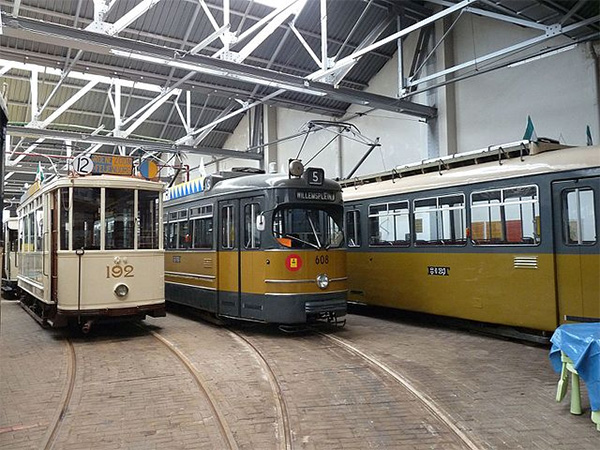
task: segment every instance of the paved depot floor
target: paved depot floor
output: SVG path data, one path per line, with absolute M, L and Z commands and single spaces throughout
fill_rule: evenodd
M 350 314 L 346 328 L 331 334 L 389 367 L 435 404 L 478 449 L 600 449 L 600 435 L 590 420 L 587 393 L 582 387 L 583 416 L 571 416 L 567 399 L 560 404 L 554 402 L 557 377 L 547 359 L 548 349 L 434 326 Z M 116 448 L 165 449 L 226 449 L 215 428 L 212 413 L 201 400 L 198 389 L 183 366 L 150 333 L 125 331 L 123 325 L 87 338 L 73 338 L 77 364 L 76 382 L 63 423 L 54 441 L 54 449 Z M 293 449 L 400 448 L 421 449 L 469 448 L 414 398 L 390 378 L 317 333 L 286 335 L 256 326 L 236 329 L 256 345 L 275 373 L 287 405 Z M 49 431 L 60 412 L 68 376 L 68 350 L 64 332 L 42 329 L 15 302 L 1 301 L 0 356 L 0 449 L 42 449 L 48 440 Z M 271 389 L 255 357 L 223 328 L 207 324 L 179 313 L 144 321 L 176 345 L 198 369 L 230 425 L 240 449 L 278 449 L 282 447 L 274 425 L 277 421 Z

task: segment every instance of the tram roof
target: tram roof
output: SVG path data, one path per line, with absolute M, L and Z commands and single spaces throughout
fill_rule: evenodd
M 34 183 L 21 198 L 19 207 L 42 193 L 62 187 L 72 187 L 122 188 L 163 191 L 165 187 L 164 183 L 131 176 L 125 176 L 101 174 L 102 175 L 71 176 L 54 178 L 47 182 L 40 185 L 38 182 Z
M 353 201 L 368 198 L 389 196 L 400 193 L 404 193 L 485 182 L 549 173 L 562 172 L 572 170 L 600 167 L 600 146 L 563 148 L 536 154 L 532 154 L 499 161 L 487 162 L 426 173 L 407 176 L 398 175 L 384 179 L 373 178 L 367 181 L 358 179 L 354 182 L 347 179 L 344 184 L 344 201 Z
M 341 186 L 337 182 L 330 179 L 324 179 L 322 186 L 312 186 L 303 178 L 289 178 L 286 174 L 278 173 L 276 174 L 253 174 L 222 179 L 217 178 L 219 181 L 209 190 L 205 190 L 169 200 L 165 203 L 172 204 L 177 204 L 184 203 L 193 199 L 225 195 L 239 192 L 240 193 L 273 189 L 289 188 L 296 189 L 313 189 L 335 191 L 341 191 Z

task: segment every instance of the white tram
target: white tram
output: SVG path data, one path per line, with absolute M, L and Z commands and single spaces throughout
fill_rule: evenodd
M 165 316 L 163 229 L 162 220 L 162 198 L 163 184 L 138 178 L 112 175 L 93 175 L 58 178 L 42 186 L 36 182 L 23 197 L 18 209 L 19 227 L 18 286 L 24 293 L 22 303 L 26 310 L 42 324 L 57 327 L 75 324 L 87 333 L 94 321 L 109 318 L 144 319 L 146 315 L 156 317 Z

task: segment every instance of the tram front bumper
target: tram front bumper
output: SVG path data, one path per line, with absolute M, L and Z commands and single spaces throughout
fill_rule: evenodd
M 307 301 L 305 304 L 305 312 L 307 316 L 316 315 L 324 313 L 333 313 L 339 316 L 346 315 L 347 309 L 347 304 L 346 300 L 343 299 L 339 300 L 313 301 Z
M 304 295 L 300 294 L 292 296 L 286 295 L 270 295 L 265 299 L 263 320 L 270 323 L 289 324 L 299 324 L 326 317 L 327 316 L 341 317 L 347 314 L 347 303 L 346 294 L 334 293 L 336 294 L 323 294 L 316 298 L 315 295 Z

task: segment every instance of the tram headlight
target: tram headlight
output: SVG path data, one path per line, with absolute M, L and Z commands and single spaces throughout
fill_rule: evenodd
M 114 291 L 117 296 L 121 298 L 125 297 L 128 294 L 129 290 L 128 286 L 124 284 L 119 284 L 115 287 Z
M 321 274 L 317 276 L 316 281 L 317 284 L 319 288 L 324 289 L 325 289 L 328 287 L 329 283 L 329 277 L 325 274 Z
M 294 177 L 300 177 L 303 175 L 304 171 L 304 167 L 301 161 L 296 159 L 290 159 L 289 164 L 289 174 Z

